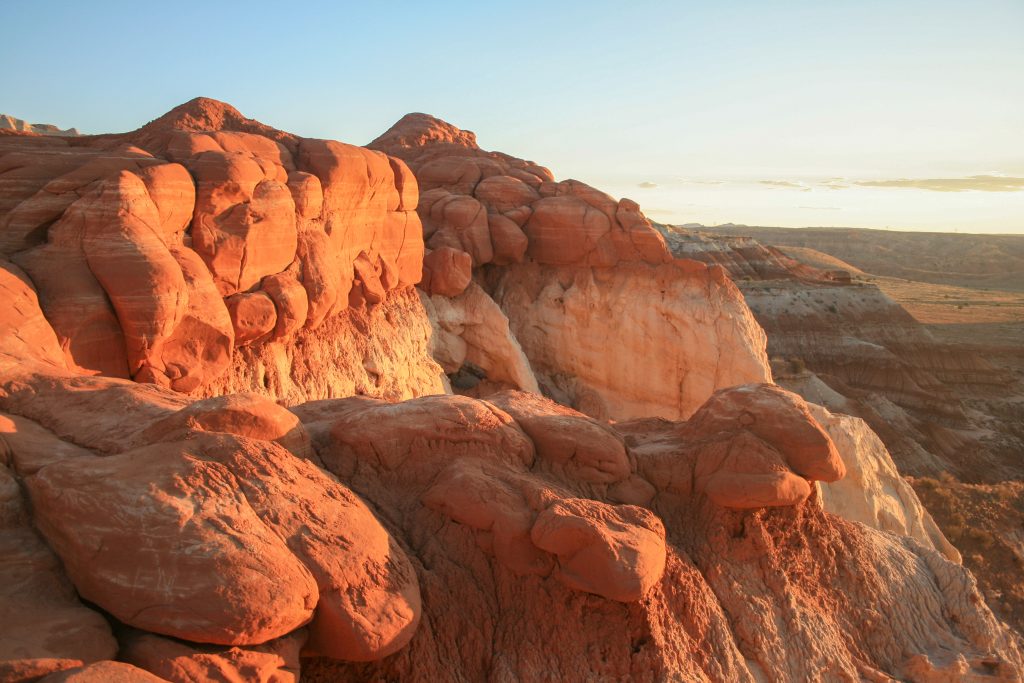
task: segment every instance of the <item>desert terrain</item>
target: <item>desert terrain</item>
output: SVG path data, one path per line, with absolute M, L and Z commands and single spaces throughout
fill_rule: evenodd
M 1020 630 L 1024 630 L 1024 548 L 1020 539 L 1023 478 L 1016 466 L 1024 460 L 1024 271 L 1015 259 L 1024 247 L 1024 236 L 953 235 L 845 229 L 784 229 L 730 226 L 721 232 L 731 240 L 738 232 L 762 240 L 799 263 L 826 272 L 849 272 L 853 291 L 876 291 L 911 316 L 917 329 L 910 330 L 894 315 L 891 324 L 908 334 L 925 333 L 912 353 L 928 354 L 931 344 L 948 354 L 980 357 L 1003 378 L 996 385 L 955 379 L 934 385 L 963 407 L 965 419 L 932 411 L 931 418 L 919 410 L 915 421 L 932 425 L 919 430 L 905 420 L 915 409 L 898 410 L 892 405 L 873 413 L 869 419 L 892 452 L 899 468 L 907 477 L 950 541 L 958 548 L 998 613 Z M 765 290 L 775 293 L 776 304 L 794 292 L 819 298 L 819 308 L 825 305 L 820 286 L 791 278 L 786 281 L 740 281 L 741 288 L 757 301 Z M 819 387 L 813 375 L 818 362 L 801 360 L 796 370 L 781 362 L 775 380 L 804 392 L 809 399 Z M 784 318 L 787 312 L 764 302 L 752 305 L 766 329 Z M 922 476 L 918 448 L 944 459 L 949 466 Z M 867 403 L 889 394 L 899 404 L 894 387 L 873 386 Z M 852 334 L 871 335 L 867 323 L 852 326 Z M 980 465 L 974 456 L 987 451 L 987 466 Z M 965 251 L 963 260 L 956 259 L 956 248 Z M 832 381 L 832 387 L 844 393 L 840 382 Z M 878 300 L 875 308 L 890 305 Z
M 1018 680 L 1024 657 L 1020 636 L 998 616 L 1016 608 L 1015 593 L 982 586 L 897 468 L 909 462 L 919 476 L 979 465 L 1013 470 L 992 445 L 1016 443 L 956 391 L 1008 386 L 999 368 L 973 353 L 950 354 L 874 284 L 810 266 L 753 240 L 677 234 L 648 220 L 640 206 L 507 153 L 485 150 L 472 132 L 425 114 L 407 114 L 366 147 L 295 135 L 247 117 L 226 103 L 198 97 L 127 133 L 66 137 L 19 129 L 0 135 L 0 285 L 8 305 L 0 311 L 0 678 L 6 681 L 655 681 Z M 956 461 L 957 444 L 978 446 L 974 461 Z

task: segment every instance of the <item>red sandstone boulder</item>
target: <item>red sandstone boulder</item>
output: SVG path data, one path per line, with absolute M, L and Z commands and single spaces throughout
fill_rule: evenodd
M 172 683 L 194 683 L 202 681 L 221 681 L 225 683 L 299 683 L 300 651 L 306 636 L 302 629 L 294 633 L 258 646 L 229 648 L 192 644 L 142 632 L 134 632 L 122 638 L 121 657 L 127 662 Z
M 130 378 L 128 361 L 124 337 L 119 320 L 105 291 L 87 264 L 79 245 L 45 244 L 14 255 L 14 260 L 31 278 L 39 294 L 39 303 L 55 333 L 68 365 L 84 373 L 98 373 L 113 377 Z M 60 226 L 53 226 L 51 233 L 60 231 Z
M 227 310 L 231 320 L 234 331 L 235 346 L 244 346 L 264 339 L 270 336 L 277 326 L 277 310 L 272 299 L 266 292 L 258 291 L 235 294 L 226 299 Z
M 449 247 L 440 247 L 432 251 L 424 257 L 423 266 L 423 278 L 419 285 L 422 290 L 431 295 L 436 294 L 453 297 L 462 293 L 468 286 L 472 278 L 472 259 L 466 252 Z
M 192 392 L 222 374 L 230 364 L 235 340 L 232 319 L 205 264 L 196 252 L 182 245 L 173 245 L 169 250 L 181 269 L 188 298 L 188 305 L 181 320 L 164 343 L 160 352 L 160 359 L 164 366 L 163 374 L 168 378 L 171 388 L 180 392 Z
M 241 491 L 241 483 L 229 467 L 204 455 L 208 443 L 238 438 L 207 434 L 200 439 L 179 443 L 162 443 L 112 457 L 71 459 L 43 468 L 26 481 L 33 502 L 36 524 L 60 558 L 79 593 L 126 623 L 147 630 L 189 640 L 230 645 L 258 644 L 287 633 L 311 620 L 318 593 L 313 576 L 272 529 L 267 527 Z M 129 593 L 123 589 L 127 580 L 133 587 Z
M 273 301 L 276 311 L 276 321 L 274 332 L 274 339 L 290 336 L 299 330 L 306 323 L 308 312 L 308 300 L 306 291 L 293 274 L 289 272 L 285 272 L 263 278 L 261 288 Z
M 484 179 L 475 187 L 474 196 L 492 211 L 502 213 L 523 205 L 528 205 L 541 197 L 534 188 L 517 178 L 505 175 L 498 175 Z
M 592 252 L 596 251 L 611 229 L 611 223 L 606 215 L 578 198 L 570 196 L 552 196 L 538 200 L 532 206 L 533 212 L 523 229 L 529 240 L 528 254 L 533 259 L 543 263 L 562 264 L 587 263 Z M 596 265 L 611 265 L 614 261 L 614 253 L 605 253 L 603 258 L 598 258 Z
M 167 683 L 164 679 L 128 663 L 113 661 L 102 661 L 82 667 L 51 674 L 42 679 L 40 683 Z
M 33 364 L 55 371 L 66 369 L 66 363 L 57 338 L 40 309 L 37 295 L 26 275 L 13 264 L 0 259 L 0 299 L 7 304 L 0 307 L 0 371 L 5 373 L 14 370 L 24 370 Z
M 222 295 L 226 296 L 250 288 L 264 276 L 284 270 L 294 258 L 297 246 L 294 201 L 288 188 L 278 180 L 269 177 L 256 158 L 243 153 L 204 152 L 186 162 L 196 179 L 196 208 L 192 226 L 193 247 L 206 262 Z
M 64 574 L 59 561 L 33 530 L 31 518 L 24 504 L 18 483 L 4 464 L 0 462 L 0 680 L 29 680 L 53 671 L 113 657 L 117 651 L 117 644 L 105 619 L 98 613 L 81 604 Z M 24 451 L 41 442 L 27 443 L 28 438 L 17 433 L 0 431 L 0 447 L 19 453 L 19 460 L 32 457 Z M 0 417 L 0 425 L 9 420 Z
M 177 164 L 159 164 L 142 168 L 137 174 L 145 183 L 149 196 L 158 209 L 160 234 L 168 246 L 182 242 L 182 235 L 191 223 L 195 206 L 195 187 L 193 179 L 184 166 Z
M 449 194 L 430 204 L 429 214 L 425 216 L 422 208 L 420 214 L 438 229 L 451 233 L 457 240 L 462 249 L 471 255 L 474 267 L 493 261 L 494 253 L 489 230 L 487 212 L 484 206 L 471 196 Z
M 188 296 L 182 271 L 164 243 L 150 226 L 160 224 L 159 214 L 142 181 L 131 173 L 123 171 L 116 178 L 102 182 L 96 193 L 84 199 L 80 210 L 85 213 L 82 246 L 87 263 L 109 296 L 123 330 L 130 371 L 133 377 L 145 370 L 147 375 L 154 374 L 166 381 L 165 366 L 161 358 L 163 344 L 183 318 L 188 305 Z
M 539 514 L 531 531 L 531 538 L 538 547 L 558 556 L 558 567 L 555 577 L 569 587 L 624 602 L 639 600 L 661 579 L 665 565 L 665 531 L 662 522 L 647 509 L 631 506 L 611 506 L 593 500 L 567 499 L 555 503 Z
M 521 262 L 526 254 L 529 242 L 525 234 L 515 221 L 503 215 L 495 214 L 488 214 L 488 225 L 494 252 L 493 262 L 498 265 L 505 265 Z
M 534 442 L 538 457 L 561 469 L 569 478 L 596 483 L 613 483 L 627 478 L 631 473 L 631 466 L 622 439 L 608 426 L 535 394 L 507 391 L 488 396 L 486 400 L 511 415 Z
M 305 459 L 311 458 L 313 454 L 308 434 L 295 415 L 271 400 L 254 394 L 235 394 L 196 401 L 163 419 L 154 422 L 136 436 L 136 443 L 140 446 L 158 441 L 173 441 L 186 438 L 191 431 L 216 432 L 239 435 L 258 440 L 275 441 L 298 457 Z

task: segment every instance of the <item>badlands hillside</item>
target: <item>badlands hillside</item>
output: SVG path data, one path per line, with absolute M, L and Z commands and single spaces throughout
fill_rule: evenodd
M 214 100 L 195 99 L 130 133 L 72 138 L 10 133 L 0 141 L 0 539 L 0 680 L 11 681 L 870 681 L 1018 681 L 1024 664 L 1019 636 L 998 618 L 867 422 L 844 413 L 872 404 L 855 394 L 835 412 L 775 383 L 758 310 L 716 258 L 681 255 L 637 206 L 518 158 L 481 149 L 473 134 L 427 115 L 409 114 L 365 148 L 278 131 Z M 948 382 L 991 384 L 995 374 L 981 359 L 932 357 L 913 365 L 896 349 L 862 381 L 886 389 L 911 417 L 970 415 L 933 397 Z M 840 352 L 855 351 L 854 365 L 876 358 L 819 325 L 822 357 L 839 374 Z M 802 268 L 772 252 L 763 267 L 791 269 L 835 289 L 846 277 Z M 857 320 L 874 321 L 877 294 L 865 292 Z M 920 454 L 922 469 L 952 462 L 946 453 Z
M 753 237 L 763 243 L 783 248 L 793 247 L 814 249 L 847 262 L 856 268 L 872 274 L 922 282 L 967 287 L 979 287 L 1024 292 L 1024 234 L 995 235 L 956 233 L 903 232 L 897 231 L 844 228 L 809 228 L 795 229 L 734 225 L 724 225 L 706 229 L 717 234 Z
M 722 264 L 732 273 L 759 323 L 765 328 L 776 381 L 815 403 L 864 418 L 881 437 L 902 473 L 916 476 L 915 487 L 972 568 L 999 614 L 1024 630 L 1024 548 L 1020 536 L 1024 499 L 1021 493 L 1024 468 L 1024 293 L 941 285 L 883 276 L 858 269 L 817 249 L 769 246 L 751 238 L 662 226 L 675 253 Z M 915 253 L 907 253 L 901 262 L 914 263 Z M 1000 272 L 1001 262 L 994 262 L 988 272 Z M 929 244 L 931 234 L 919 238 Z

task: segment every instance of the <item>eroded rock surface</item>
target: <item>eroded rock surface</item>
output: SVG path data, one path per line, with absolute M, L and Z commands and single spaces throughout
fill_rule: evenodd
M 62 139 L 15 135 L 0 138 L 0 252 L 27 272 L 69 366 L 87 372 L 134 379 L 192 393 L 245 380 L 232 374 L 237 347 L 260 352 L 271 344 L 277 357 L 295 348 L 295 336 L 334 323 L 350 311 L 390 302 L 420 280 L 423 248 L 416 178 L 401 160 L 340 142 L 302 139 L 247 119 L 225 103 L 198 97 L 132 133 Z M 403 391 L 416 395 L 441 389 L 424 347 L 414 340 L 396 357 L 399 364 L 414 366 Z M 302 399 L 332 395 L 294 379 Z M 368 364 L 393 360 L 386 356 L 367 358 Z
M 968 571 L 912 538 L 913 525 L 883 531 L 825 512 L 815 485 L 834 486 L 856 462 L 846 458 L 850 428 L 769 381 L 762 334 L 722 269 L 672 257 L 638 207 L 518 159 L 478 149 L 472 134 L 423 116 L 409 117 L 376 142 L 394 155 L 278 132 L 214 101 L 195 100 L 131 134 L 66 141 L 30 136 L 0 136 L 0 251 L 11 257 L 0 265 L 0 442 L 1 542 L 14 546 L 0 570 L 10 579 L 0 591 L 4 636 L 0 671 L 6 678 L 92 681 L 297 680 L 356 680 L 505 681 L 1016 680 L 1023 661 L 1018 641 L 987 609 Z M 456 286 L 412 292 L 430 257 L 441 252 L 461 263 Z M 431 350 L 453 375 L 478 379 L 449 396 Z M 79 285 L 81 316 L 63 299 Z

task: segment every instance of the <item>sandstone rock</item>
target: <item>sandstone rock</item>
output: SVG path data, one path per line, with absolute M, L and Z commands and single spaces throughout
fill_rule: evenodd
M 522 262 L 527 250 L 529 242 L 525 234 L 513 220 L 505 216 L 491 213 L 488 217 L 488 224 L 494 251 L 493 262 L 498 265 L 505 265 Z
M 425 292 L 432 295 L 436 294 L 452 297 L 457 296 L 463 292 L 471 282 L 472 274 L 472 258 L 467 252 L 449 247 L 440 247 L 430 252 L 424 257 L 423 266 L 423 278 L 419 287 Z
M 611 506 L 589 500 L 569 499 L 556 503 L 539 514 L 531 532 L 531 538 L 538 547 L 553 553 L 559 558 L 556 578 L 570 587 L 624 602 L 639 600 L 661 579 L 665 564 L 664 527 L 658 518 L 645 509 L 631 506 Z
M 37 364 L 54 371 L 66 368 L 65 359 L 56 336 L 40 309 L 37 295 L 26 275 L 14 264 L 0 260 L 0 294 L 7 305 L 0 307 L 0 371 L 5 372 L 17 369 L 24 369 L 30 365 Z
M 540 199 L 532 205 L 533 213 L 523 229 L 529 240 L 528 255 L 538 262 L 560 265 L 583 263 L 607 266 L 614 265 L 615 255 L 607 238 L 612 227 L 606 215 L 578 198 L 569 196 L 553 196 Z
M 268 294 L 274 303 L 276 311 L 276 324 L 274 330 L 274 338 L 286 337 L 295 333 L 305 324 L 308 312 L 308 301 L 307 294 L 304 288 L 292 274 L 287 272 L 265 277 L 261 284 L 261 289 Z
M 254 158 L 243 153 L 227 153 L 203 152 L 187 162 L 196 179 L 196 208 L 192 226 L 193 247 L 207 263 L 219 290 L 223 296 L 246 290 L 258 282 L 263 276 L 281 271 L 293 260 L 296 250 L 295 206 L 289 189 L 277 180 L 267 178 L 264 170 Z
M 847 474 L 842 480 L 818 485 L 824 509 L 852 521 L 860 522 L 877 529 L 913 538 L 925 546 L 934 548 L 952 562 L 961 563 L 960 553 L 945 537 L 910 486 L 900 475 L 890 455 L 876 434 L 859 418 L 832 413 L 822 407 L 808 404 L 815 419 L 828 433 L 844 463 Z
M 45 244 L 14 255 L 15 260 L 31 278 L 39 293 L 39 303 L 56 335 L 68 365 L 86 373 L 98 373 L 114 377 L 130 378 L 128 361 L 124 337 L 118 318 L 105 291 L 86 263 L 80 248 L 50 244 Z
M 612 483 L 626 479 L 631 473 L 632 468 L 621 438 L 610 427 L 536 395 L 508 391 L 486 397 L 488 401 L 511 415 L 534 442 L 538 457 L 559 468 L 569 479 L 600 483 Z
M 123 662 L 111 661 L 102 661 L 80 668 L 63 671 L 46 676 L 41 681 L 47 683 L 165 683 L 165 679 L 156 676 L 144 670 Z
M 306 634 L 302 630 L 259 646 L 226 648 L 190 644 L 142 632 L 134 632 L 124 639 L 121 656 L 127 662 L 172 683 L 189 683 L 215 680 L 230 683 L 295 683 L 299 682 L 300 650 Z
M 350 280 L 342 287 L 341 267 L 337 255 L 332 251 L 330 240 L 321 228 L 314 226 L 300 231 L 298 235 L 298 244 L 297 255 L 303 267 L 302 284 L 306 292 L 308 301 L 306 325 L 314 329 L 343 301 L 347 304 Z
M 194 402 L 165 418 L 152 423 L 137 436 L 138 446 L 159 441 L 170 441 L 183 439 L 192 431 L 220 432 L 242 436 L 258 440 L 275 441 L 298 457 L 308 460 L 313 455 L 308 434 L 293 413 L 269 400 L 254 394 L 234 394 Z
M 138 174 L 145 184 L 149 195 L 157 208 L 160 219 L 159 232 L 169 247 L 182 241 L 182 235 L 191 222 L 195 205 L 195 186 L 192 178 L 185 167 L 179 164 L 160 164 L 143 168 Z
M 204 446 L 223 437 L 210 435 L 189 442 L 160 444 L 109 457 L 71 459 L 45 467 L 26 481 L 34 505 L 36 524 L 61 559 L 79 594 L 132 626 L 193 641 L 234 645 L 258 644 L 287 633 L 309 621 L 318 600 L 315 578 L 250 506 L 234 473 L 226 465 L 204 456 Z M 126 593 L 122 586 L 129 580 L 134 588 Z
M 230 363 L 235 340 L 232 319 L 202 259 L 190 248 L 175 245 L 169 250 L 181 269 L 188 298 L 188 306 L 181 320 L 163 345 L 160 356 L 172 389 L 182 392 L 192 392 L 222 374 Z
M 521 180 L 511 176 L 500 175 L 490 177 L 483 180 L 475 187 L 474 196 L 492 211 L 502 213 L 520 206 L 528 205 L 540 198 L 539 194 L 531 187 Z
M 241 347 L 235 350 L 230 368 L 217 379 L 206 384 L 196 395 L 209 396 L 240 392 L 255 392 L 290 405 L 312 400 L 341 396 L 366 395 L 396 401 L 445 391 L 442 370 L 430 356 L 429 348 L 431 327 L 423 306 L 414 291 L 390 293 L 385 301 L 375 307 L 360 310 L 348 309 L 328 318 L 318 328 L 305 327 L 289 342 L 278 341 Z
M 420 213 L 424 221 L 428 221 L 441 230 L 446 231 L 454 236 L 461 248 L 471 256 L 475 267 L 491 262 L 494 257 L 494 251 L 490 235 L 487 211 L 483 205 L 471 196 L 450 194 L 430 204 L 428 215 L 424 216 L 422 208 Z
M 323 206 L 323 190 L 320 180 L 315 175 L 300 171 L 294 171 L 288 175 L 288 186 L 292 194 L 298 216 L 305 219 L 316 218 L 320 216 Z
M 248 345 L 266 338 L 275 330 L 277 323 L 277 312 L 274 302 L 266 292 L 258 291 L 235 294 L 226 299 L 227 310 L 230 316 L 234 331 L 235 345 L 240 346 Z
M 117 651 L 117 644 L 105 619 L 98 613 L 82 605 L 65 577 L 58 560 L 35 533 L 18 484 L 6 467 L 0 464 L 0 674 L 7 680 L 29 680 L 53 671 L 113 657 Z M 25 437 L 10 442 L 3 436 L 7 448 L 24 455 Z
M 561 269 L 525 263 L 504 268 L 493 291 L 495 300 L 509 318 L 511 330 L 526 354 L 542 388 L 559 401 L 600 419 L 658 416 L 674 419 L 689 417 L 716 389 L 742 383 L 764 381 L 770 378 L 763 336 L 732 283 L 697 264 L 666 264 L 652 270 L 647 264 L 620 264 L 616 269 Z M 594 311 L 607 311 L 609 315 L 595 315 Z
M 475 283 L 470 282 L 463 293 L 453 298 L 438 294 L 424 298 L 424 304 L 434 329 L 431 338 L 431 353 L 448 373 L 455 373 L 467 362 L 482 370 L 490 384 L 497 387 L 508 387 L 539 394 L 540 390 L 527 358 L 510 331 L 508 320 L 490 297 Z
M 86 199 L 80 210 L 86 213 L 82 245 L 86 260 L 110 298 L 123 330 L 130 371 L 133 377 L 146 370 L 160 377 L 166 377 L 160 356 L 163 344 L 184 316 L 188 303 L 188 296 L 182 271 L 164 243 L 151 227 L 160 224 L 159 214 L 139 177 L 123 170 L 116 178 L 102 182 L 96 193 Z
M 90 451 L 60 438 L 34 421 L 17 415 L 0 413 L 0 462 L 10 468 L 13 474 L 24 477 L 33 474 L 46 465 L 66 459 L 93 455 Z

